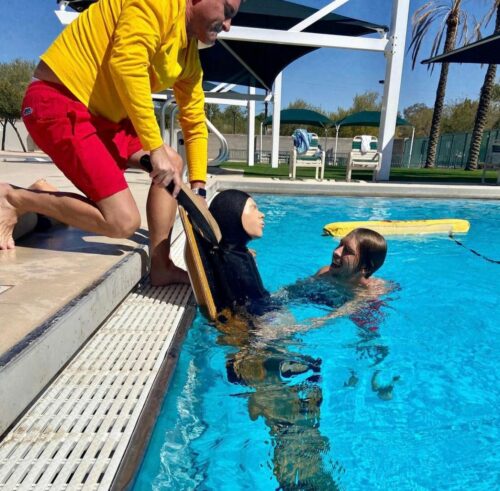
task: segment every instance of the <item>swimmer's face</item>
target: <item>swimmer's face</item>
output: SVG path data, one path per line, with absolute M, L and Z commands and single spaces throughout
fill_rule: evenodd
M 340 242 L 339 246 L 334 250 L 330 270 L 333 275 L 344 278 L 348 278 L 353 276 L 359 272 L 359 268 L 360 258 L 358 241 L 350 234 L 347 234 Z
M 263 233 L 264 223 L 264 215 L 258 208 L 256 203 L 252 198 L 248 198 L 245 205 L 242 215 L 242 224 L 244 229 L 249 236 L 253 238 L 258 238 L 262 237 Z

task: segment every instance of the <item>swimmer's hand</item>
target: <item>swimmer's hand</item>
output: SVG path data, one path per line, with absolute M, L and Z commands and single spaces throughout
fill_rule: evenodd
M 173 181 L 174 185 L 174 189 L 172 194 L 174 198 L 176 198 L 181 188 L 182 181 L 181 176 L 181 170 L 183 166 L 183 161 L 179 154 L 168 145 L 162 145 L 162 146 L 150 152 L 150 158 L 152 170 L 149 174 L 154 184 L 163 187 L 165 187 Z
M 257 252 L 253 249 L 247 248 L 248 251 L 254 258 L 257 257 Z

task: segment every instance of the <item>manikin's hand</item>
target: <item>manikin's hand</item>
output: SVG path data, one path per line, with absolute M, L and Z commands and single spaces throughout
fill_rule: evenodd
M 153 169 L 150 175 L 153 182 L 158 186 L 165 187 L 173 180 L 175 186 L 172 196 L 176 197 L 180 190 L 182 181 L 181 175 L 183 164 L 182 159 L 178 153 L 170 147 L 165 144 L 157 149 L 151 151 L 150 154 L 151 164 Z

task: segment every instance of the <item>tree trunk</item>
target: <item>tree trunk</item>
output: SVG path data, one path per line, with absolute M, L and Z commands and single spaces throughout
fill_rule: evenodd
M 474 124 L 469 153 L 466 165 L 464 170 L 477 170 L 479 157 L 481 142 L 491 101 L 494 86 L 496 77 L 496 65 L 489 65 L 485 77 L 483 85 L 481 89 L 479 102 Z M 495 26 L 494 34 L 500 32 L 500 4 L 497 8 Z
M 27 150 L 25 146 L 21 136 L 15 124 L 12 120 L 9 120 L 9 122 L 14 129 L 24 152 L 27 152 Z
M 449 67 L 449 63 L 443 63 L 441 69 L 439 81 L 437 90 L 429 138 L 425 168 L 430 168 L 434 167 L 436 158 L 436 152 L 440 134 L 440 127 L 444 105 L 444 101 Z M 459 18 L 458 15 L 459 12 L 460 2 L 457 2 L 456 6 L 450 13 L 446 21 L 447 25 L 446 36 L 444 51 L 446 53 L 454 49 Z
M 483 132 L 485 127 L 493 90 L 493 86 L 496 78 L 496 65 L 489 65 L 485 77 L 481 90 L 479 102 L 474 124 L 468 158 L 466 163 L 465 170 L 477 170 L 481 143 Z
M 8 121 L 5 117 L 3 124 L 2 140 L 1 149 L 2 151 L 5 150 L 5 142 L 6 138 L 7 122 Z
M 436 96 L 429 138 L 425 168 L 432 168 L 435 164 L 437 147 L 440 135 L 440 127 L 444 105 L 445 92 L 446 88 L 449 65 L 449 63 L 443 63 L 441 70 Z

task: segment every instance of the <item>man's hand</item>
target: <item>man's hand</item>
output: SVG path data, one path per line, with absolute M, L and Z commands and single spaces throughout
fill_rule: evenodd
M 153 169 L 151 173 L 149 174 L 154 184 L 165 188 L 173 180 L 175 187 L 172 195 L 176 198 L 180 190 L 182 181 L 181 176 L 183 164 L 182 159 L 178 153 L 170 147 L 166 145 L 162 145 L 162 146 L 150 152 L 151 165 Z

